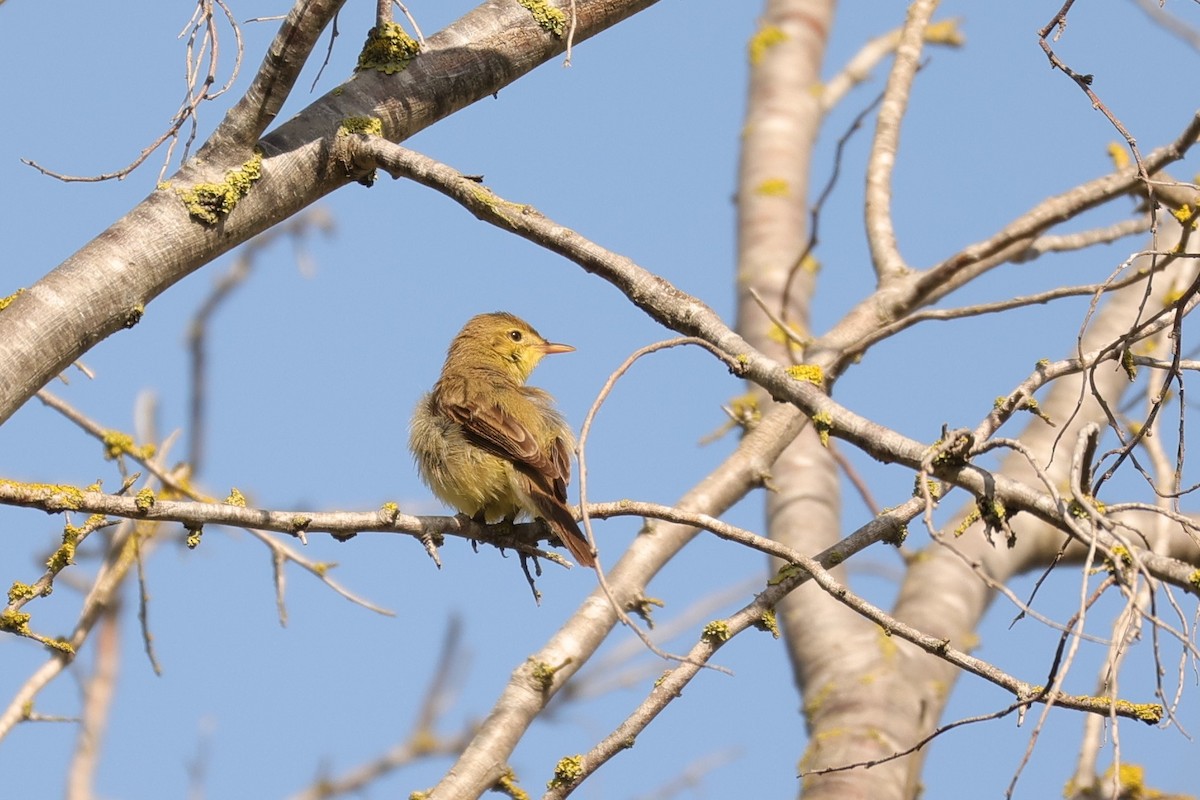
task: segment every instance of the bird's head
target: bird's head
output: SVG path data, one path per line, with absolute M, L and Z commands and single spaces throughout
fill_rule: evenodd
M 476 368 L 495 369 L 511 376 L 519 383 L 523 383 L 545 355 L 574 351 L 571 345 L 548 342 L 527 322 L 507 312 L 496 312 L 476 316 L 469 320 L 451 344 L 447 360 L 447 366 L 454 362 Z

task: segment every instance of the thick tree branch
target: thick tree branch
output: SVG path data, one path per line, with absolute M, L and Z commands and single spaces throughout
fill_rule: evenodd
M 18 297 L 0 315 L 0 424 L 35 392 L 96 343 L 137 322 L 155 297 L 196 269 L 352 180 L 342 165 L 329 158 L 341 124 L 349 118 L 379 118 L 386 137 L 399 141 L 481 98 L 488 96 L 565 50 L 564 40 L 540 27 L 529 10 L 516 3 L 487 2 L 426 41 L 426 48 L 402 72 L 388 75 L 368 69 L 317 100 L 260 142 L 261 164 L 249 149 L 251 134 L 274 110 L 296 64 L 275 64 L 255 86 L 262 92 L 238 107 L 247 119 L 237 121 L 205 150 L 213 158 L 191 160 L 134 209 Z M 576 0 L 576 41 L 583 41 L 652 4 L 656 0 Z M 232 210 L 206 222 L 191 217 L 185 198 L 201 184 L 228 185 L 234 172 L 249 189 Z M 308 45 L 318 23 L 337 3 L 313 1 L 295 13 L 296 34 Z M 244 147 L 221 147 L 213 152 L 219 142 L 242 143 Z
M 297 0 L 268 48 L 259 69 L 246 93 L 226 115 L 198 154 L 202 159 L 232 148 L 240 153 L 248 151 L 277 116 L 325 28 L 345 4 L 345 0 Z

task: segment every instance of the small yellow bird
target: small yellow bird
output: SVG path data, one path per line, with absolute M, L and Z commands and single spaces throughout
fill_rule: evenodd
M 409 443 L 422 479 L 440 499 L 481 523 L 515 520 L 521 514 L 543 519 L 581 565 L 595 566 L 595 557 L 566 503 L 574 436 L 547 392 L 524 384 L 544 355 L 574 351 L 572 346 L 547 342 L 532 326 L 510 313 L 498 312 L 473 316 L 452 341 L 438 382 L 419 402 L 412 417 Z

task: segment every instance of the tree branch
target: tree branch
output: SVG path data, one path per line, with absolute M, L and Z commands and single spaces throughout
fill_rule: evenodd
M 529 10 L 515 3 L 485 3 L 430 39 L 425 50 L 402 72 L 390 76 L 367 69 L 316 101 L 259 142 L 261 162 L 248 150 L 252 139 L 274 112 L 297 64 L 269 59 L 255 89 L 204 149 L 135 208 L 14 300 L 0 315 L 0 423 L 70 363 L 107 336 L 137 323 L 153 299 L 196 269 L 352 180 L 341 164 L 329 160 L 341 124 L 349 118 L 375 117 L 389 138 L 399 141 L 514 81 L 537 66 L 563 52 L 566 42 L 541 28 Z M 585 40 L 653 4 L 656 0 L 578 0 L 576 40 Z M 190 217 L 186 197 L 200 185 L 226 186 L 237 170 L 249 188 L 233 208 L 214 221 Z M 337 0 L 305 0 L 281 31 L 281 36 L 299 36 L 309 47 L 321 21 L 337 7 Z

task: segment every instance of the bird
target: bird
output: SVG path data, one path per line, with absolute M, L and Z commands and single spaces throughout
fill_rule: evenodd
M 420 399 L 411 418 L 409 444 L 421 478 L 439 499 L 482 524 L 502 521 L 511 525 L 521 515 L 543 520 L 582 566 L 595 567 L 595 556 L 566 502 L 575 437 L 547 391 L 524 384 L 544 356 L 575 351 L 573 346 L 546 341 L 529 323 L 505 311 L 473 316 L 451 342 L 442 371 L 433 388 Z

